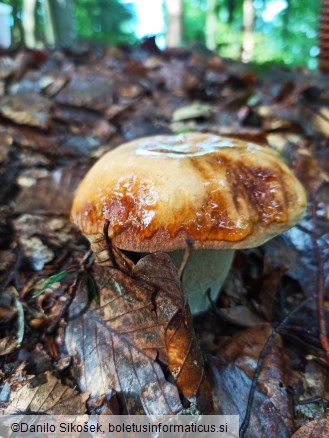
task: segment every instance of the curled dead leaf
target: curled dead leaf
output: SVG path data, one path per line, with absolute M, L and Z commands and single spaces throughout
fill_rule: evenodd
M 70 310 L 70 319 L 66 333 L 66 344 L 75 364 L 75 373 L 81 389 L 90 392 L 92 397 L 100 398 L 109 391 L 116 392 L 125 411 L 130 413 L 165 414 L 178 412 L 182 407 L 176 386 L 186 398 L 196 400 L 198 392 L 204 393 L 205 381 L 203 367 L 203 359 L 197 345 L 189 313 L 186 307 L 185 298 L 177 272 L 168 255 L 161 253 L 156 253 L 144 257 L 135 265 L 129 275 L 120 270 L 109 267 L 94 266 L 94 279 L 99 289 L 100 307 L 93 305 L 85 312 L 88 305 L 88 292 L 86 282 L 81 283 L 76 299 Z M 166 368 L 172 376 L 169 380 L 166 376 Z
M 81 414 L 85 413 L 85 403 L 89 395 L 85 394 L 79 395 L 75 389 L 64 385 L 55 377 L 49 372 L 37 377 L 31 376 L 23 380 L 19 385 L 12 388 L 9 406 L 5 409 L 4 414 L 8 415 L 26 412 L 41 412 L 55 415 L 64 413 L 68 415 Z
M 316 438 L 329 436 L 329 421 L 328 417 L 320 420 L 314 420 L 304 425 L 293 434 L 291 438 Z
M 229 415 L 240 414 L 240 419 L 244 417 L 248 404 L 248 400 L 251 381 L 256 368 L 258 359 L 266 342 L 272 331 L 270 325 L 262 325 L 253 327 L 238 333 L 222 346 L 218 352 L 218 361 L 212 360 L 211 365 L 215 396 L 219 405 L 220 414 Z M 281 346 L 281 339 L 276 337 L 268 355 L 265 360 L 258 382 L 258 386 L 256 390 L 251 408 L 251 420 L 244 438 L 267 436 L 289 438 L 294 430 L 292 406 L 286 390 L 284 363 Z

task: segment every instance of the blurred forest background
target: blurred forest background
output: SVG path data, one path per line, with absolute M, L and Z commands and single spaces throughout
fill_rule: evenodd
M 321 12 L 321 0 L 302 1 L 296 0 L 115 0 L 1 0 L 3 4 L 11 5 L 12 10 L 9 18 L 11 31 L 11 46 L 16 47 L 22 44 L 30 48 L 55 47 L 63 48 L 80 47 L 84 43 L 91 45 L 130 44 L 136 43 L 146 36 L 154 35 L 159 47 L 203 45 L 212 50 L 216 50 L 221 56 L 259 64 L 277 63 L 293 66 L 302 66 L 311 69 L 317 68 L 317 57 L 319 53 L 318 35 Z

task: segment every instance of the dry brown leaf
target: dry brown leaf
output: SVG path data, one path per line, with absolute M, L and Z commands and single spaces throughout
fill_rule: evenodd
M 218 313 L 224 320 L 241 327 L 250 327 L 262 324 L 266 321 L 262 318 L 255 312 L 249 307 L 245 305 L 237 305 L 233 307 L 223 308 L 218 309 Z
M 1 163 L 5 162 L 8 156 L 10 149 L 11 146 L 13 142 L 13 139 L 11 135 L 7 132 L 1 130 L 1 127 L 0 130 L 0 163 Z
M 10 76 L 14 71 L 15 67 L 15 63 L 13 59 L 11 57 L 7 56 L 1 56 L 0 59 L 0 78 L 1 80 L 6 78 Z
M 149 75 L 154 82 L 157 82 L 165 85 L 166 89 L 172 93 L 179 96 L 183 95 L 188 91 L 192 90 L 198 86 L 199 82 L 198 78 L 189 71 L 185 61 L 183 60 L 172 59 L 169 63 L 162 64 L 159 68 L 155 70 L 150 72 Z
M 70 308 L 70 320 L 66 332 L 66 343 L 68 351 L 73 357 L 75 372 L 81 391 L 90 391 L 92 398 L 100 398 L 109 393 L 111 397 L 115 391 L 126 412 L 131 414 L 146 413 L 150 415 L 176 412 L 182 408 L 176 387 L 167 381 L 158 363 L 155 362 L 156 354 L 154 347 L 154 337 L 152 333 L 152 328 L 144 315 L 145 303 L 137 298 L 126 296 L 122 278 L 115 280 L 110 276 L 107 288 L 101 288 L 102 301 L 99 308 L 92 308 L 83 314 L 83 310 L 88 304 L 88 292 L 85 284 L 79 299 Z M 130 319 L 134 320 L 134 314 L 136 319 L 135 327 L 129 329 Z M 147 314 L 152 312 L 152 302 L 146 308 Z M 150 297 L 152 289 L 143 291 Z M 99 286 L 102 280 L 98 275 L 96 279 Z M 82 316 L 74 316 L 81 312 Z
M 266 263 L 275 267 L 284 263 L 288 253 L 290 257 L 287 273 L 288 276 L 298 281 L 303 291 L 306 296 L 314 296 L 316 281 L 318 273 L 318 261 L 315 256 L 311 235 L 313 226 L 312 219 L 308 214 L 304 216 L 299 225 L 287 231 L 284 235 L 270 241 L 263 247 L 265 252 Z M 316 232 L 318 237 L 317 241 L 319 246 L 324 267 L 324 275 L 325 287 L 328 288 L 329 284 L 329 228 L 327 218 L 323 217 L 323 208 L 320 204 L 316 224 Z
M 311 421 L 308 423 L 304 425 L 293 434 L 291 438 L 315 438 L 328 437 L 329 435 L 329 419 L 327 418 L 323 418 L 325 419 Z
M 25 93 L 18 94 L 11 96 L 6 96 L 1 100 L 0 107 L 0 113 L 17 124 L 29 125 L 43 129 L 49 128 L 51 101 L 44 96 L 34 93 L 25 92 Z
M 165 325 L 165 346 L 168 365 L 169 369 L 175 380 L 177 387 L 184 396 L 189 399 L 194 400 L 196 396 L 199 396 L 198 400 L 203 406 L 208 403 L 208 409 L 211 410 L 212 406 L 210 398 L 210 390 L 203 371 L 204 363 L 194 332 L 191 315 L 187 307 L 186 299 L 175 268 L 169 263 L 170 270 L 167 274 L 160 262 L 155 260 L 151 262 L 146 256 L 138 264 L 138 268 L 142 274 L 142 278 L 146 277 L 149 282 L 169 296 L 173 302 L 176 311 L 170 321 L 168 311 L 160 300 L 162 297 L 156 301 L 156 305 L 163 309 L 164 314 L 158 313 L 159 323 Z M 157 257 L 168 256 L 158 254 Z
M 25 213 L 51 213 L 57 216 L 62 215 L 68 216 L 71 208 L 74 192 L 79 182 L 86 171 L 86 166 L 75 166 L 59 167 L 54 171 L 39 176 L 27 175 L 24 179 L 24 174 L 20 176 L 18 183 L 21 185 L 22 189 L 17 198 L 16 207 L 16 212 Z
M 72 76 L 70 81 L 58 94 L 55 99 L 57 102 L 78 107 L 84 107 L 99 111 L 104 111 L 111 106 L 113 99 L 113 79 L 109 73 L 105 69 L 101 70 L 94 69 L 90 68 L 78 68 Z
M 7 336 L 5 337 L 0 339 L 0 356 L 6 355 L 14 351 L 18 348 L 17 338 L 14 336 Z
M 64 385 L 55 377 L 49 371 L 44 374 L 36 377 L 32 376 L 25 379 L 17 386 L 16 385 L 11 388 L 10 405 L 5 409 L 4 414 L 12 414 L 33 412 L 57 415 L 63 414 L 72 415 L 84 414 L 86 409 L 85 403 L 90 394 L 80 394 L 74 389 Z
M 197 118 L 210 118 L 213 113 L 213 108 L 208 104 L 196 101 L 186 106 L 181 106 L 183 107 L 178 108 L 173 112 L 172 119 L 175 122 Z
M 225 415 L 240 414 L 240 420 L 245 416 L 251 382 L 256 366 L 258 358 L 266 341 L 271 334 L 272 328 L 266 325 L 249 328 L 233 336 L 228 342 L 222 345 L 218 353 L 218 361 L 212 361 L 212 372 L 215 392 L 220 408 L 220 412 Z M 281 338 L 276 337 L 266 358 L 260 376 L 251 409 L 251 420 L 245 438 L 250 438 L 266 436 L 285 438 L 289 438 L 294 429 L 293 424 L 293 412 L 285 386 L 284 360 L 281 349 Z
M 116 392 L 127 412 L 133 414 L 145 412 L 150 415 L 178 412 L 182 407 L 175 384 L 167 379 L 159 363 L 167 364 L 179 388 L 186 397 L 195 400 L 198 392 L 205 386 L 202 355 L 197 347 L 193 330 L 187 314 L 185 299 L 176 270 L 167 254 L 157 253 L 142 258 L 134 267 L 130 276 L 117 269 L 95 267 L 95 279 L 100 292 L 100 307 L 93 306 L 87 312 L 83 313 L 88 301 L 86 282 L 80 289 L 80 293 L 70 310 L 70 320 L 66 333 L 66 343 L 68 351 L 73 357 L 77 377 L 81 390 L 90 392 L 92 397 L 100 397 L 110 391 Z M 169 327 L 168 337 L 165 333 Z M 80 312 L 81 316 L 74 316 Z

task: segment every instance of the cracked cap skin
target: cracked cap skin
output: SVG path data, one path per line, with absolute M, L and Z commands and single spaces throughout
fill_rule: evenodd
M 181 135 L 144 137 L 124 144 L 112 150 L 99 159 L 89 171 L 78 187 L 71 212 L 71 219 L 88 238 L 102 234 L 105 220 L 110 221 L 109 232 L 113 245 L 125 250 L 141 252 L 170 251 L 186 248 L 186 238 L 192 238 L 196 249 L 234 249 L 256 247 L 295 225 L 300 219 L 306 208 L 306 197 L 304 189 L 293 173 L 275 151 L 252 143 L 205 133 L 190 133 Z

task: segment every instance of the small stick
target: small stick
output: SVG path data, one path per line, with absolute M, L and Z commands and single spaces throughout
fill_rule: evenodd
M 192 238 L 187 238 L 186 241 L 186 246 L 182 262 L 178 271 L 178 276 L 181 282 L 185 270 L 186 268 L 191 255 L 191 253 L 193 249 L 193 243 L 194 243 Z
M 249 393 L 246 412 L 242 423 L 239 432 L 239 437 L 243 438 L 247 430 L 250 421 L 252 404 L 254 397 L 258 380 L 266 357 L 273 341 L 276 335 L 280 333 L 290 318 L 300 311 L 302 307 L 303 307 L 314 298 L 309 297 L 301 303 L 285 317 L 277 327 L 273 329 L 272 333 L 268 338 L 260 354 L 258 359 L 256 368 L 253 377 Z
M 111 240 L 108 235 L 108 231 L 110 223 L 109 220 L 105 220 L 103 228 L 103 232 L 104 238 L 107 248 L 111 261 L 112 264 L 114 268 L 118 268 L 118 266 L 115 255 L 114 254 L 112 245 Z

